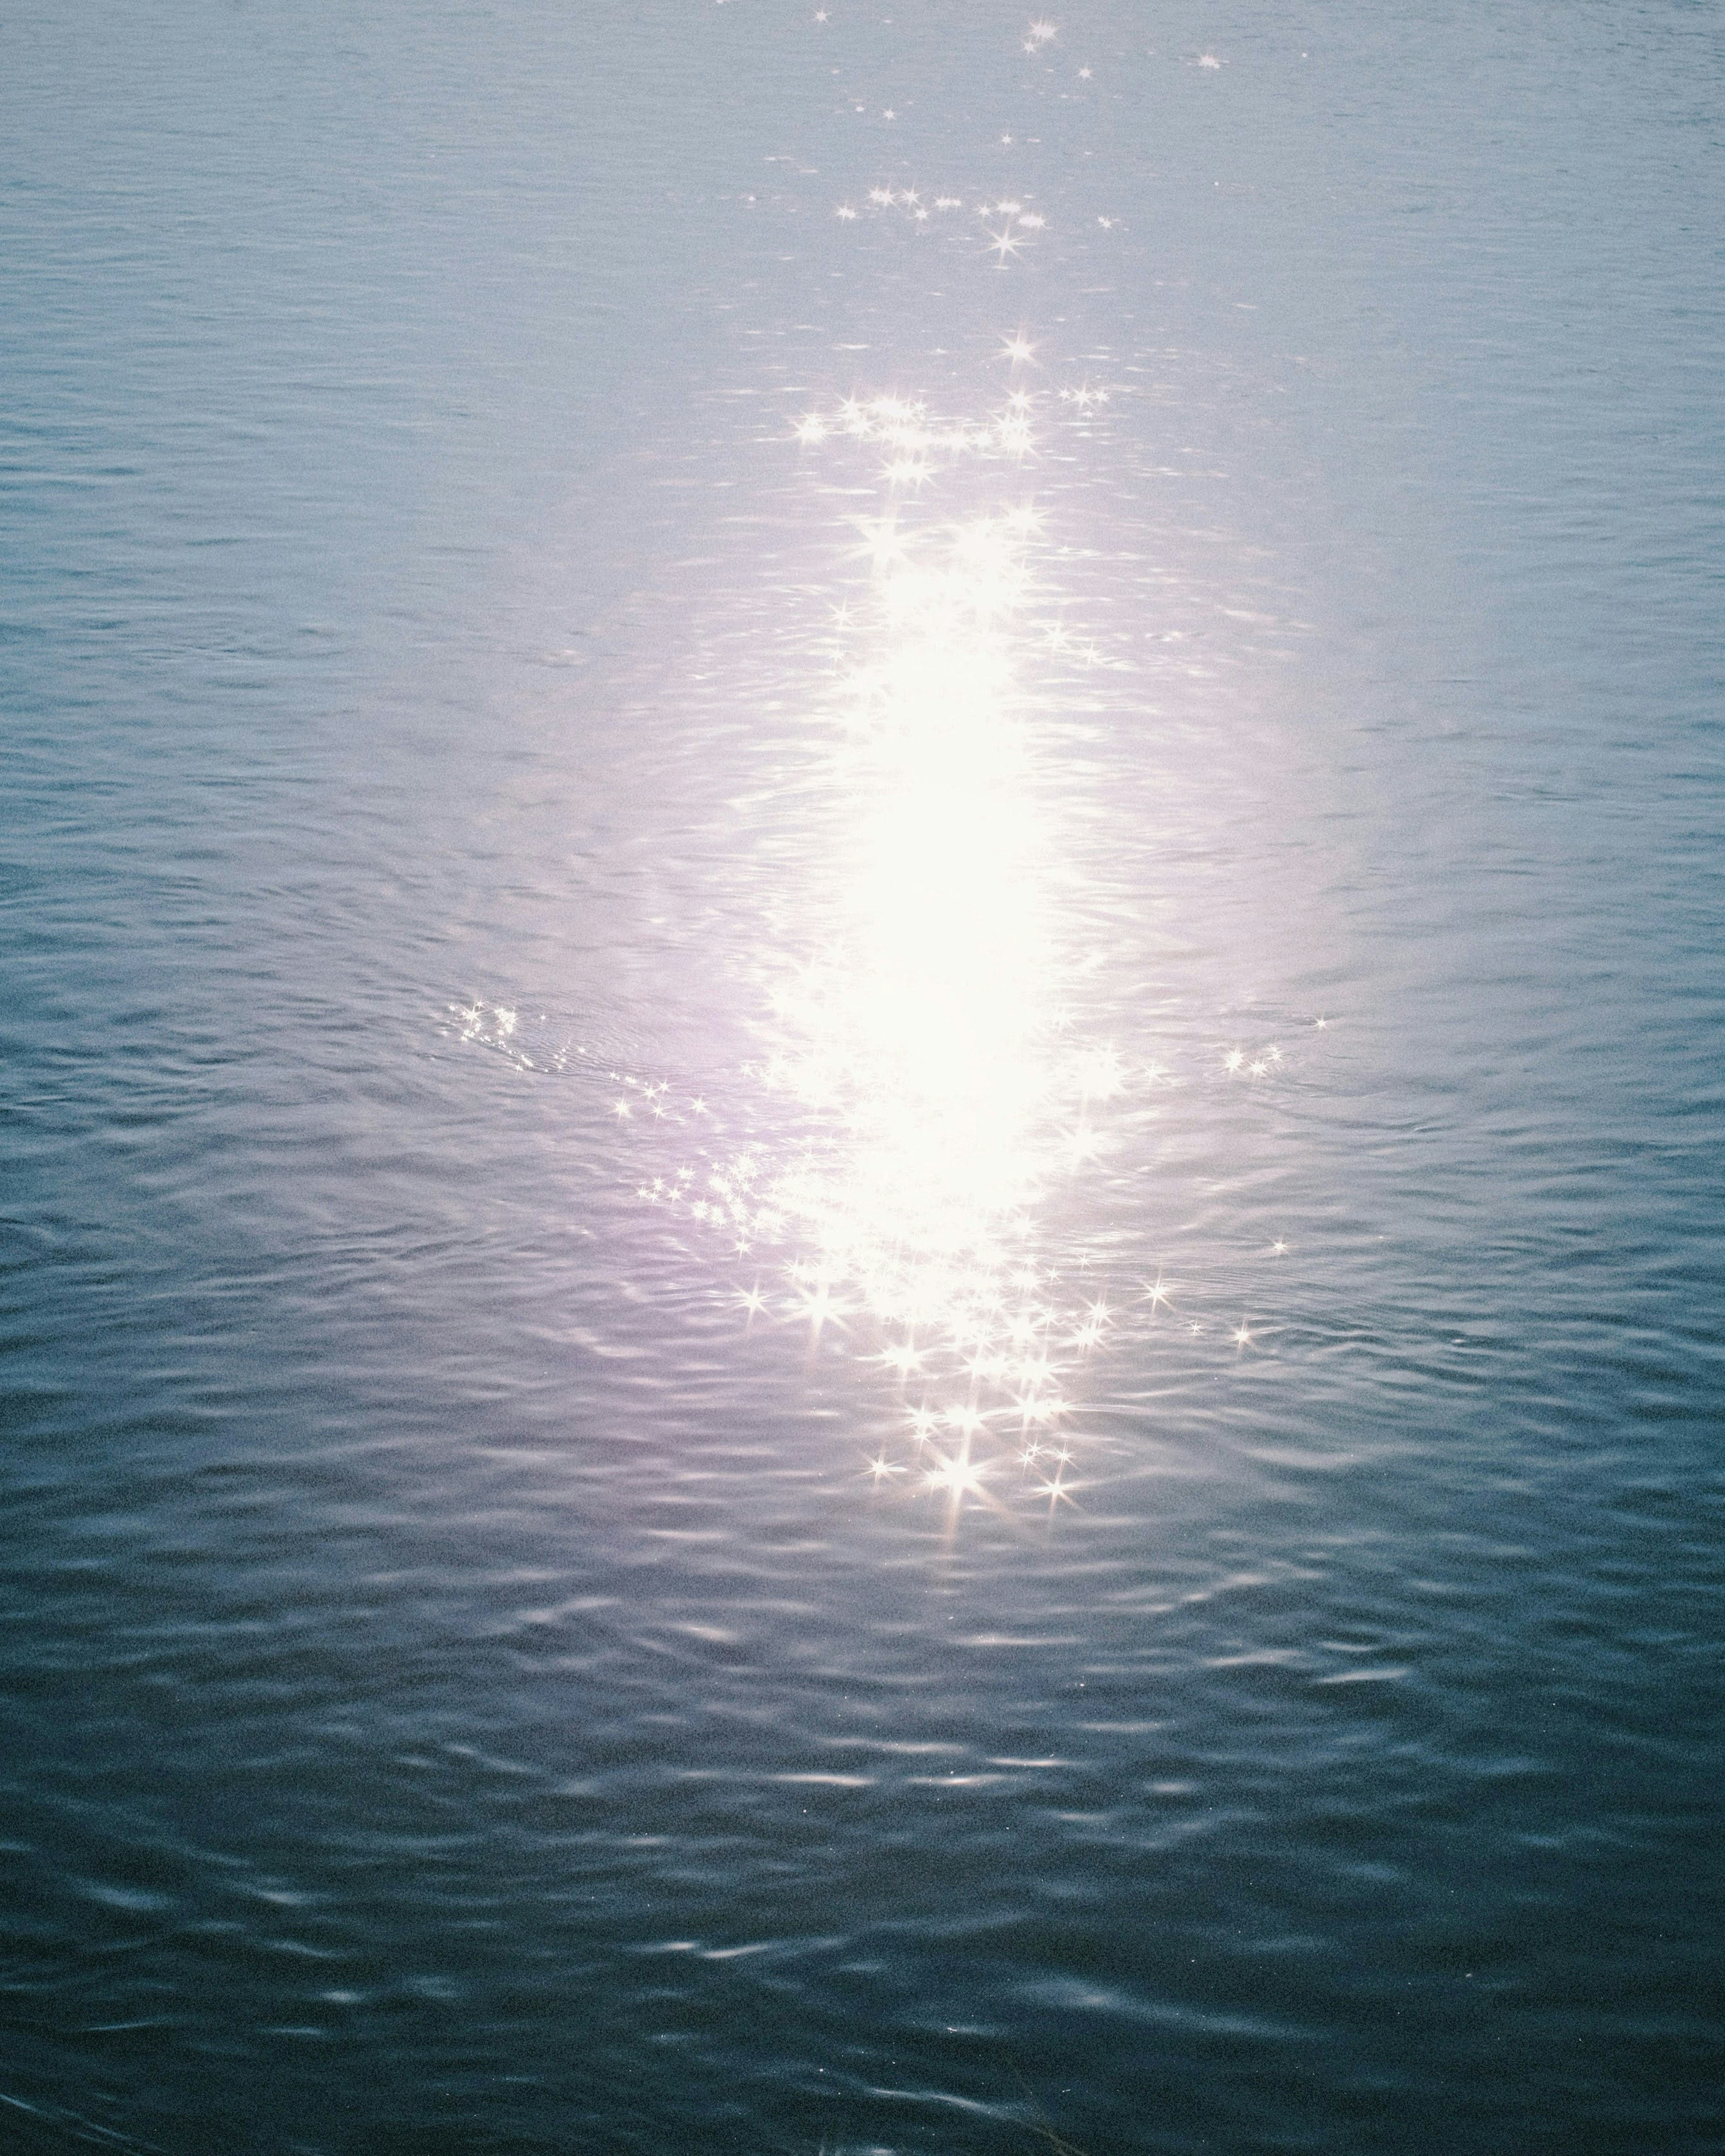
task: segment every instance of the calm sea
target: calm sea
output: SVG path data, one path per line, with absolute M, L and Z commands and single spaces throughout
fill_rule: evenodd
M 994 0 L 13 0 L 0 21 L 0 1106 L 3 1106 L 0 2148 L 146 2156 L 1025 2155 L 1691 2156 L 1725 2148 L 1720 1676 L 1725 1000 L 1721 719 L 1725 19 L 1713 4 L 1091 0 L 1043 21 Z

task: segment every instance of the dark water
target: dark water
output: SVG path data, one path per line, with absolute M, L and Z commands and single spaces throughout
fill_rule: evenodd
M 1721 2148 L 1721 18 L 1661 4 L 13 7 L 0 26 L 4 264 L 4 2148 L 238 2152 L 1636 2152 Z M 939 1491 L 852 1267 L 817 1332 L 806 1220 L 768 1223 L 747 1254 L 689 1196 L 725 1149 L 855 1173 L 869 1075 L 835 1107 L 789 1099 L 762 1060 L 773 984 L 836 933 L 851 800 L 833 775 L 837 608 L 873 603 L 855 523 L 900 503 L 931 547 L 944 522 L 1034 499 L 1040 641 L 1023 680 L 1038 867 L 1062 1039 L 1112 1047 L 1122 1084 L 1012 1216 L 1065 1344 L 1068 1453 Z M 1032 398 L 1029 449 L 886 480 L 881 451 L 837 435 L 804 447 L 792 424 L 854 393 L 993 413 Z

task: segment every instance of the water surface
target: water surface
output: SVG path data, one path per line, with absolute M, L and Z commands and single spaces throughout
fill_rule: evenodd
M 588 2150 L 999 2151 L 1699 2151 L 1718 2148 L 1720 1296 L 1719 20 L 1703 7 L 1086 7 L 1042 38 L 1006 8 L 851 6 L 216 6 L 14 9 L 3 73 L 6 1300 L 4 2106 L 8 2146 L 265 2156 Z

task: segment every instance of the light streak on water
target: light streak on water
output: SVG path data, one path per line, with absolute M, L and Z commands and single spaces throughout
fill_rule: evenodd
M 1210 1332 L 1241 1353 L 1260 1339 L 1250 1316 L 1193 1317 L 1189 1293 L 1152 1263 L 1116 1281 L 1049 1217 L 1083 1215 L 1082 1187 L 1120 1147 L 1116 1111 L 1176 1082 L 1162 1067 L 1132 1068 L 1069 1018 L 1061 987 L 1073 969 L 1074 780 L 1061 762 L 1060 683 L 1072 666 L 1118 664 L 1066 624 L 1056 534 L 1028 486 L 1044 416 L 1083 418 L 1106 389 L 1034 393 L 1009 385 L 988 411 L 955 419 L 905 395 L 850 396 L 792 423 L 793 455 L 868 460 L 877 508 L 850 526 L 850 577 L 835 611 L 839 662 L 809 649 L 810 760 L 842 838 L 794 913 L 834 926 L 817 947 L 768 962 L 757 1057 L 741 1074 L 749 1107 L 649 1078 L 492 1004 L 458 1012 L 460 1035 L 502 1050 L 525 1067 L 603 1074 L 615 1122 L 663 1152 L 637 1195 L 698 1229 L 739 1326 L 798 1328 L 811 1352 L 871 1366 L 894 1402 L 892 1432 L 860 1465 L 876 1489 L 944 1502 L 1061 1506 L 1081 1492 L 1087 1367 L 1127 1328 Z M 1217 1075 L 1262 1082 L 1286 1067 L 1280 1044 L 1220 1050 Z M 1022 328 L 1000 346 L 1016 383 L 1035 350 Z M 941 479 L 966 467 L 966 514 L 943 509 Z
M 1073 670 L 1125 664 L 1080 629 L 1082 532 L 1053 529 L 1031 483 L 1051 429 L 1079 450 L 1113 389 L 1085 377 L 1049 387 L 1054 357 L 1022 322 L 983 362 L 1006 378 L 978 410 L 953 416 L 901 391 L 850 394 L 803 411 L 766 454 L 814 479 L 842 464 L 845 495 L 871 494 L 874 511 L 850 522 L 848 570 L 832 591 L 838 654 L 811 639 L 783 692 L 810 711 L 801 800 L 824 803 L 819 828 L 839 834 L 803 891 L 778 893 L 783 918 L 824 924 L 813 947 L 770 955 L 757 973 L 758 1055 L 739 1075 L 678 1086 L 492 1003 L 453 1013 L 459 1037 L 500 1050 L 524 1068 L 603 1075 L 619 1137 L 643 1151 L 639 1199 L 697 1229 L 739 1328 L 796 1327 L 812 1353 L 872 1366 L 893 1415 L 861 1470 L 878 1489 L 963 1505 L 1032 1502 L 1054 1511 L 1077 1493 L 1091 1365 L 1126 1332 L 1208 1332 L 1240 1355 L 1261 1341 L 1250 1311 L 1209 1311 L 1152 1255 L 1085 1247 L 1086 1187 L 1117 1168 L 1146 1098 L 1184 1082 L 1162 1065 L 1132 1068 L 1066 1009 L 1062 985 L 1083 968 L 1079 782 L 1062 747 L 1062 689 Z M 896 181 L 834 206 L 838 219 L 894 218 L 912 236 L 943 229 L 983 275 L 1004 275 L 1050 234 L 1045 213 L 1011 192 L 936 193 Z M 1228 1044 L 1209 1075 L 1250 1086 L 1275 1081 L 1288 1066 L 1280 1044 Z M 1033 55 L 1055 39 L 1056 25 L 1034 21 L 1024 38 Z
M 793 1306 L 816 1334 L 835 1323 L 864 1334 L 903 1397 L 901 1441 L 869 1463 L 874 1479 L 963 1498 L 1029 1484 L 1054 1501 L 1064 1494 L 1070 1451 L 1062 1435 L 1070 1373 L 1107 1328 L 1102 1296 L 1076 1303 L 1041 1251 L 1037 1214 L 1050 1185 L 1090 1148 L 1094 1116 L 1122 1080 L 1109 1050 L 1070 1039 L 1059 1009 L 1060 927 L 1050 891 L 1062 841 L 1038 734 L 1026 623 L 1047 599 L 1038 552 L 1045 521 L 1019 484 L 1019 467 L 1035 446 L 1031 398 L 1019 391 L 978 420 L 937 420 L 921 403 L 887 396 L 806 415 L 795 431 L 805 445 L 835 435 L 878 454 L 889 506 L 857 527 L 867 588 L 848 624 L 850 654 L 828 711 L 827 783 L 845 803 L 848 840 L 833 869 L 838 939 L 778 983 L 761 1081 L 827 1137 L 780 1163 L 742 1158 L 714 1180 L 739 1243 L 788 1242 Z M 957 522 L 904 502 L 959 458 L 1002 465 L 1005 499 Z

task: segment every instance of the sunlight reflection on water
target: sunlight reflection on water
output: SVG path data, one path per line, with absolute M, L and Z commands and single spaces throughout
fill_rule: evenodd
M 921 400 L 886 394 L 803 413 L 791 431 L 803 449 L 862 460 L 876 513 L 843 517 L 848 562 L 825 602 L 829 620 L 786 660 L 782 696 L 809 711 L 801 795 L 831 837 L 773 910 L 808 939 L 765 957 L 743 1107 L 630 1069 L 608 1069 L 618 1123 L 688 1132 L 694 1152 L 640 1180 L 639 1199 L 700 1226 L 726 1276 L 719 1293 L 742 1318 L 807 1326 L 810 1343 L 875 1365 L 896 1397 L 893 1433 L 867 1462 L 875 1486 L 962 1503 L 1068 1501 L 1076 1483 L 1083 1365 L 1099 1348 L 1168 1313 L 1173 1293 L 1159 1266 L 1116 1243 L 1102 1260 L 1078 1193 L 1117 1138 L 1110 1119 L 1166 1079 L 1161 1065 L 1127 1060 L 1074 1014 L 1061 990 L 1081 959 L 1084 854 L 1067 829 L 1081 784 L 1060 754 L 1060 671 L 1131 667 L 1072 626 L 1045 511 L 1026 484 L 1042 429 L 1107 402 L 1106 388 L 1039 394 L 1014 385 L 997 409 L 975 419 L 939 420 Z M 480 1003 L 457 1014 L 461 1038 L 501 1049 L 528 1068 L 604 1067 L 585 1045 L 522 1032 L 518 1014 Z M 1220 1067 L 1262 1080 L 1283 1060 L 1274 1045 L 1250 1063 L 1233 1049 Z M 1018 384 L 1034 349 L 1022 330 L 1001 348 Z M 957 516 L 940 483 L 962 466 L 968 484 Z M 1117 1296 L 1111 1276 L 1123 1260 L 1147 1274 Z M 1231 1335 L 1237 1348 L 1254 1338 L 1243 1318 Z
M 979 2156 L 1042 2137 L 1091 2151 L 1716 2150 L 1717 2053 L 1699 2021 L 1719 1929 L 1687 1884 L 1717 1839 L 1717 265 L 1699 203 L 1717 171 L 1718 12 L 1338 5 L 1307 28 L 1227 0 L 1190 34 L 1113 0 L 1030 33 L 986 9 L 790 7 L 107 8 L 24 0 L 0 77 L 7 229 L 8 827 L 8 1584 L 5 2112 L 14 2136 L 271 2156 L 566 2149 Z

